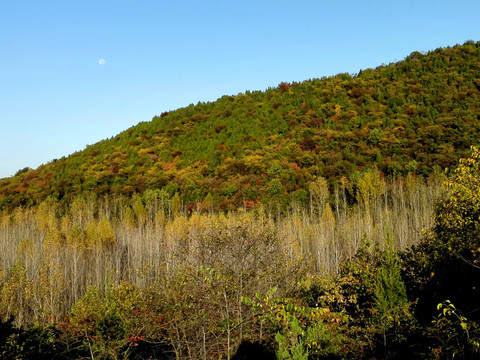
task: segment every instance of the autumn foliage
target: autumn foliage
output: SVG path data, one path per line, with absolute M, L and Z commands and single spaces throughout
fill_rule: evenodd
M 70 156 L 33 169 L 23 168 L 14 177 L 0 180 L 0 357 L 7 359 L 242 359 L 252 350 L 270 359 L 425 359 L 478 358 L 480 347 L 479 311 L 480 225 L 480 156 L 475 144 L 479 137 L 480 43 L 468 43 L 423 54 L 414 52 L 403 61 L 360 72 L 289 84 L 283 83 L 264 92 L 249 92 L 168 112 Z

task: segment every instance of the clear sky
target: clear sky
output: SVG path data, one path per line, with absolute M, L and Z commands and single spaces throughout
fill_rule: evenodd
M 342 72 L 356 73 L 361 69 L 401 60 L 413 51 L 425 51 L 480 39 L 480 0 L 337 1 L 305 0 L 182 1 L 142 0 L 0 0 L 0 178 L 10 176 L 23 167 L 34 168 L 53 159 L 68 155 L 98 141 L 112 136 L 142 121 L 149 121 L 155 115 L 200 101 L 213 101 L 222 96 L 277 86 L 282 81 L 291 82 L 332 75 Z

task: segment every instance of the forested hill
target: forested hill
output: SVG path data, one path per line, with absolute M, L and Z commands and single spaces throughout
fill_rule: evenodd
M 439 49 L 426 53 L 414 52 L 402 61 L 360 71 L 357 75 L 344 74 L 292 84 L 282 83 L 277 88 L 223 97 L 212 103 L 200 103 L 156 116 L 149 122 L 141 123 L 107 140 L 102 141 L 68 157 L 53 161 L 34 170 L 26 169 L 20 171 L 13 177 L 0 180 L 0 208 L 34 204 L 49 196 L 61 199 L 69 199 L 76 195 L 89 193 L 127 195 L 158 189 L 157 196 L 173 197 L 177 192 L 184 205 L 213 204 L 222 209 L 274 199 L 287 203 L 293 198 L 305 198 L 309 182 L 321 175 L 331 182 L 354 177 L 356 172 L 375 167 L 386 176 L 399 176 L 411 173 L 428 176 L 435 164 L 442 168 L 455 166 L 460 157 L 466 157 L 470 146 L 478 143 L 480 135 L 480 42 L 469 41 L 463 45 Z

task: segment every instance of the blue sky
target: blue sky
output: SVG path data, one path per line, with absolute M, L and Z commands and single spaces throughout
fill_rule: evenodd
M 68 155 L 98 141 L 112 136 L 142 121 L 149 121 L 155 115 L 200 101 L 213 101 L 224 95 L 238 94 L 247 90 L 264 90 L 283 82 L 300 81 L 344 72 L 355 73 L 362 69 L 401 60 L 413 51 L 425 51 L 480 39 L 480 0 L 368 1 L 230 1 L 94 0 L 1 0 L 0 5 L 0 178 L 10 176 L 23 167 L 36 167 L 53 159 Z

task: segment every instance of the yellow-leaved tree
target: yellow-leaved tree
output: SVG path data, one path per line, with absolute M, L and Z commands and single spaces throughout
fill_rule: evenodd
M 477 324 L 480 320 L 480 193 L 480 150 L 472 146 L 470 158 L 462 159 L 446 183 L 450 191 L 447 197 L 438 204 L 435 216 L 435 223 L 421 244 L 413 248 L 403 256 L 404 264 L 404 275 L 410 299 L 417 299 L 416 313 L 419 320 L 429 324 L 440 309 L 442 312 L 434 324 L 434 337 L 442 340 L 442 345 L 439 349 L 442 358 L 471 358 L 475 353 L 475 358 L 479 356 L 480 346 L 480 335 Z

